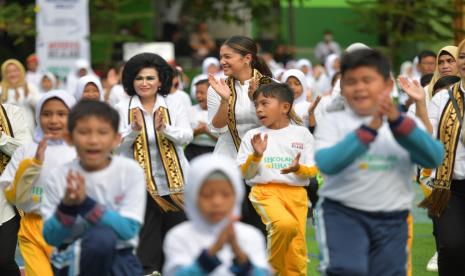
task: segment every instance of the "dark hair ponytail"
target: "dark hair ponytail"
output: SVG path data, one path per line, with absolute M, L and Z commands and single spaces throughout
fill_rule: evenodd
M 258 50 L 255 41 L 248 37 L 244 36 L 236 35 L 238 36 L 233 36 L 226 40 L 223 45 L 225 45 L 231 48 L 236 52 L 245 57 L 249 53 L 252 57 L 252 65 L 251 63 L 252 69 L 258 70 L 261 74 L 265 76 L 272 77 L 272 74 L 266 63 L 263 59 L 257 55 Z

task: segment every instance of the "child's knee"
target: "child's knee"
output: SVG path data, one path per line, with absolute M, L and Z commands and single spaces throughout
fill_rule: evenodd
M 85 248 L 86 253 L 92 253 L 92 255 L 105 255 L 110 253 L 114 251 L 116 247 L 117 238 L 116 234 L 110 227 L 104 226 L 95 226 L 88 230 L 88 231 L 84 236 L 82 240 L 82 248 Z

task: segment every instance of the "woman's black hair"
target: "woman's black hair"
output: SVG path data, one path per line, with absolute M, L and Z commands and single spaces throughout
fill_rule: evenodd
M 461 79 L 460 77 L 456 76 L 443 76 L 437 80 L 433 87 L 433 96 L 438 90 L 442 89 L 447 88 L 453 84 L 454 84 L 460 81 Z
M 163 96 L 168 95 L 170 91 L 173 77 L 173 71 L 171 67 L 163 58 L 156 54 L 150 53 L 142 53 L 132 57 L 126 64 L 124 67 L 122 77 L 122 82 L 125 92 L 130 96 L 137 95 L 133 84 L 134 80 L 140 71 L 145 68 L 153 68 L 157 71 L 158 75 L 161 85 L 157 93 Z
M 252 65 L 251 63 L 253 69 L 257 69 L 261 74 L 265 76 L 272 77 L 272 73 L 264 60 L 258 54 L 258 48 L 254 40 L 248 37 L 244 36 L 237 35 L 231 37 L 225 41 L 223 45 L 225 45 L 231 48 L 240 55 L 245 56 L 250 53 L 252 57 Z

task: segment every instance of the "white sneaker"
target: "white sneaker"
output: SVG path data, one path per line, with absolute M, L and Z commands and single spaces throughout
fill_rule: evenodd
M 438 254 L 436 251 L 435 253 L 431 259 L 429 261 L 426 267 L 426 270 L 430 272 L 438 272 Z

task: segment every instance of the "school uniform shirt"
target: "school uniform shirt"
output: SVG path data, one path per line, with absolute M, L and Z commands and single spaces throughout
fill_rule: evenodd
M 301 166 L 311 167 L 315 164 L 313 159 L 314 151 L 314 142 L 313 137 L 307 128 L 300 126 L 290 124 L 287 127 L 275 130 L 264 127 L 253 129 L 247 132 L 243 138 L 237 158 L 237 162 L 239 166 L 245 164 L 254 151 L 251 141 L 252 137 L 258 133 L 262 133 L 262 139 L 266 133 L 268 137 L 267 147 L 258 165 L 258 173 L 252 178 L 248 180 L 254 184 L 280 183 L 295 186 L 308 186 L 308 178 L 299 176 L 296 173 L 282 174 L 281 170 L 289 167 L 299 152 L 301 153 L 300 162 Z
M 138 108 L 141 110 L 144 117 L 149 145 L 151 160 L 151 164 L 154 171 L 152 172 L 157 186 L 157 190 L 160 196 L 168 195 L 170 194 L 167 183 L 165 170 L 161 160 L 156 141 L 154 123 L 154 115 L 160 106 L 168 109 L 170 114 L 171 124 L 166 124 L 165 128 L 162 132 L 174 145 L 176 151 L 183 171 L 184 172 L 188 169 L 189 165 L 183 151 L 183 145 L 190 143 L 193 138 L 193 134 L 187 113 L 179 102 L 175 101 L 171 98 L 158 95 L 153 110 L 146 111 L 140 101 L 139 97 L 135 96 L 116 105 L 116 109 L 120 115 L 120 130 L 123 140 L 117 151 L 122 155 L 127 157 L 133 159 L 133 145 L 140 132 L 132 130 L 129 120 L 128 109 Z
M 126 218 L 132 219 L 142 225 L 145 212 L 146 200 L 146 192 L 145 177 L 141 167 L 133 160 L 119 156 L 112 156 L 110 164 L 105 168 L 101 170 L 90 172 L 83 169 L 77 159 L 53 169 L 50 173 L 44 187 L 44 195 L 40 210 L 45 222 L 54 216 L 58 206 L 64 197 L 66 191 L 67 181 L 67 176 L 70 171 L 77 172 L 84 178 L 85 182 L 86 195 L 96 201 L 96 203 Z M 91 225 L 79 215 L 72 226 L 70 235 L 65 239 L 64 243 L 70 243 L 82 236 Z M 118 238 L 117 245 L 117 249 L 125 248 L 129 247 L 133 248 L 137 247 L 138 239 L 137 235 L 133 238 L 125 241 Z
M 197 128 L 198 124 L 201 122 L 206 123 L 208 120 L 208 111 L 201 108 L 199 104 L 192 106 L 190 115 L 191 123 L 191 128 L 193 129 Z M 206 134 L 199 134 L 201 135 L 194 136 L 194 137 L 191 143 L 195 145 L 202 146 L 215 147 L 216 143 L 216 141 Z
M 428 108 L 428 116 L 433 128 L 433 134 L 436 138 L 438 132 L 438 128 L 442 113 L 444 109 L 450 98 L 447 90 L 445 89 L 435 94 L 429 103 Z M 455 157 L 453 176 L 453 180 L 461 180 L 465 179 L 465 147 L 461 141 L 462 139 L 463 132 L 461 132 L 459 138 L 459 142 L 457 143 L 457 147 Z M 460 86 L 461 91 L 465 91 L 462 82 Z
M 411 209 L 411 204 L 414 196 L 413 187 L 411 181 L 415 166 L 408 151 L 397 142 L 386 120 L 378 130 L 375 140 L 369 144 L 366 152 L 358 157 L 343 169 L 338 172 L 330 174 L 323 174 L 325 183 L 319 191 L 320 197 L 337 201 L 349 207 L 364 211 L 373 212 L 380 211 L 385 212 Z M 347 107 L 345 110 L 329 113 L 324 118 L 318 125 L 315 135 L 316 153 L 320 150 L 332 147 L 346 139 L 352 138 L 347 136 L 356 130 L 363 124 L 368 125 L 372 118 L 371 116 L 361 117 Z M 329 160 L 334 160 L 340 157 L 335 154 L 334 156 L 324 156 Z M 416 124 L 422 128 L 421 122 L 415 120 Z M 352 139 L 359 139 L 354 134 Z M 343 151 L 336 154 L 344 155 Z
M 188 94 L 185 92 L 181 90 L 177 90 L 176 92 L 168 94 L 167 97 L 168 98 L 172 101 L 178 102 L 186 113 L 190 113 L 189 112 L 192 106 L 192 103 L 190 98 Z
M 254 104 L 250 99 L 248 95 L 249 84 L 251 80 L 247 80 L 242 84 L 236 80 L 235 82 L 236 100 L 235 111 L 236 126 L 239 136 L 242 138 L 248 130 L 259 127 L 261 124 L 257 117 Z M 221 129 L 216 128 L 212 125 L 212 121 L 216 114 L 219 108 L 221 100 L 220 96 L 215 91 L 212 87 L 209 87 L 208 92 L 208 125 L 212 133 L 215 133 L 219 135 L 217 143 L 215 147 L 214 153 L 224 155 L 234 159 L 237 157 L 237 151 L 227 125 Z
M 37 87 L 29 82 L 28 85 L 28 95 L 26 96 L 23 88 L 21 87 L 17 88 L 18 98 L 16 98 L 16 94 L 15 89 L 8 89 L 8 95 L 6 103 L 16 105 L 23 108 L 24 116 L 26 120 L 27 125 L 29 126 L 31 130 L 35 127 L 34 114 L 34 110 L 37 103 L 40 98 L 40 94 Z M 0 89 L 0 94 L 4 92 Z
M 27 120 L 24 114 L 23 108 L 10 104 L 2 104 L 10 121 L 13 130 L 14 138 L 6 135 L 1 131 L 0 138 L 0 150 L 6 154 L 12 156 L 16 149 L 23 144 L 32 142 L 32 129 L 28 128 Z M 14 208 L 7 202 L 3 191 L 6 187 L 5 184 L 0 182 L 0 226 L 15 216 Z
M 165 256 L 163 273 L 170 276 L 179 273 L 183 275 L 196 275 L 195 271 L 202 271 L 201 265 L 198 260 L 202 252 L 209 249 L 216 241 L 221 232 L 228 223 L 229 217 L 224 218 L 220 222 L 213 224 L 205 219 L 198 207 L 199 193 L 206 178 L 215 172 L 221 172 L 227 177 L 236 196 L 233 209 L 231 215 L 240 217 L 245 190 L 239 171 L 235 164 L 234 160 L 223 156 L 211 154 L 205 154 L 193 160 L 191 169 L 188 173 L 185 194 L 186 214 L 189 220 L 174 227 L 167 234 L 163 245 Z M 262 234 L 255 228 L 240 222 L 234 222 L 234 230 L 238 245 L 248 258 L 253 267 L 253 271 L 247 271 L 248 275 L 271 275 L 266 255 L 265 242 Z M 233 265 L 234 255 L 231 245 L 227 242 L 215 256 L 219 261 L 208 275 L 224 276 L 235 275 L 230 269 Z

